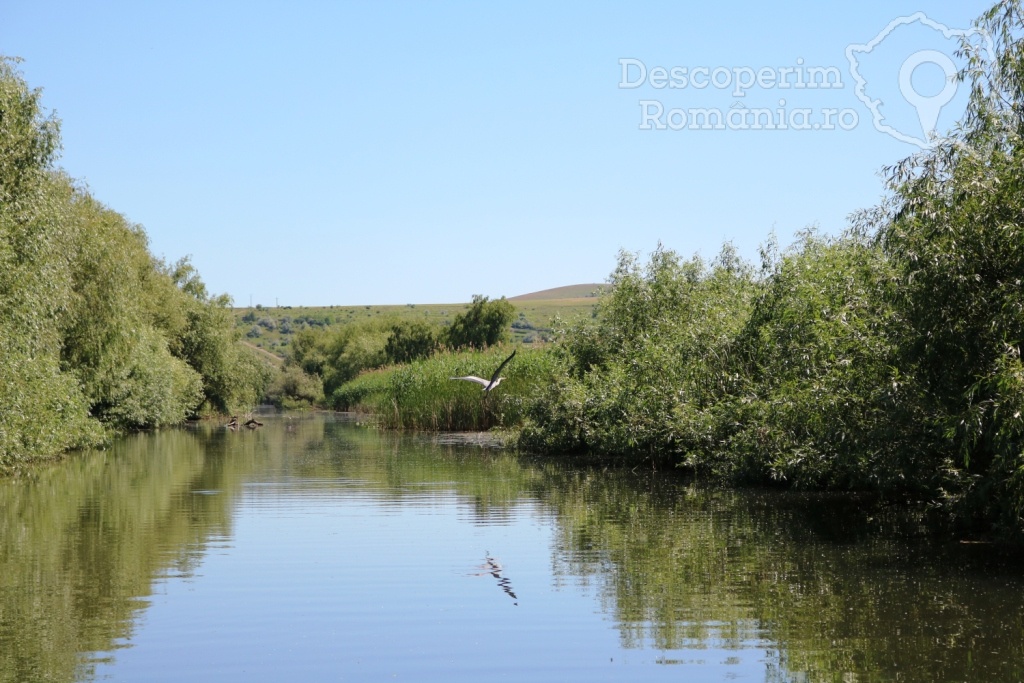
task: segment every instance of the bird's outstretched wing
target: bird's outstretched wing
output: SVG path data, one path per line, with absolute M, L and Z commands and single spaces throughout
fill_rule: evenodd
M 479 377 L 473 376 L 464 376 L 462 377 L 450 377 L 450 380 L 461 380 L 474 382 L 480 384 L 485 387 L 490 386 L 488 380 Z
M 511 355 L 504 360 L 498 367 L 493 374 L 490 381 L 486 386 L 491 387 L 498 378 L 502 370 L 512 359 L 516 355 L 517 349 L 514 349 Z

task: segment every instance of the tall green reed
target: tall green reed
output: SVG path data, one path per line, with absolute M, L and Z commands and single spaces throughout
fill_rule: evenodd
M 450 379 L 470 374 L 488 378 L 513 349 L 512 345 L 499 345 L 486 350 L 444 351 L 428 359 L 366 372 L 333 392 L 332 403 L 336 409 L 373 413 L 384 428 L 449 431 L 482 430 L 497 427 L 509 428 L 519 424 L 542 386 L 550 381 L 555 360 L 549 350 L 520 347 L 515 358 L 503 370 L 504 381 L 487 396 L 478 384 Z

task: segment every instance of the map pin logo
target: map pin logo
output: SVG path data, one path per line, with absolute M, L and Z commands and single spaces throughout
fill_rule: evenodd
M 905 99 L 916 109 L 920 123 L 926 139 L 935 131 L 942 108 L 952 100 L 958 88 L 958 83 L 954 78 L 957 72 L 956 68 L 950 57 L 936 50 L 922 50 L 913 54 L 904 61 L 899 74 L 899 87 Z M 945 75 L 943 88 L 939 93 L 930 96 L 922 95 L 913 87 L 912 78 L 914 71 L 923 64 L 934 64 L 940 67 Z

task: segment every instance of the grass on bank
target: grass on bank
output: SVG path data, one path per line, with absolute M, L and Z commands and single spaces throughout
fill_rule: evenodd
M 509 428 L 519 425 L 523 420 L 532 400 L 553 375 L 555 360 L 549 350 L 519 347 L 516 357 L 503 370 L 504 381 L 485 400 L 481 385 L 464 381 L 454 381 L 449 378 L 473 374 L 487 379 L 511 351 L 512 345 L 499 345 L 483 351 L 442 352 L 427 359 L 367 372 L 339 388 L 330 399 L 335 409 L 373 413 L 382 427 L 441 431 L 480 430 L 496 427 Z

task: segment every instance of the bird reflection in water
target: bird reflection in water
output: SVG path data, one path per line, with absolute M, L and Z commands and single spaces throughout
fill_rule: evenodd
M 508 578 L 502 575 L 503 568 L 499 561 L 492 557 L 487 553 L 485 556 L 485 563 L 479 566 L 483 571 L 474 575 L 479 576 L 489 575 L 494 577 L 502 591 L 510 597 L 514 601 L 514 605 L 518 606 L 517 597 L 515 593 L 512 589 L 511 583 Z

